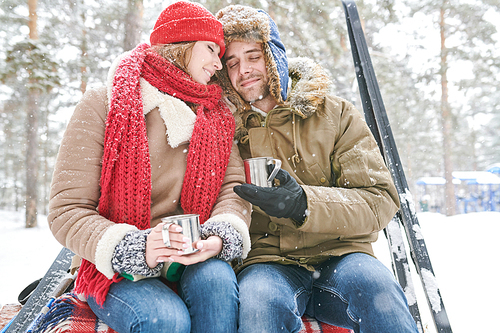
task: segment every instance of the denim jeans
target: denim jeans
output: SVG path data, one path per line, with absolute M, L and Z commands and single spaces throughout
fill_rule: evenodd
M 178 284 L 178 295 L 157 278 L 149 278 L 134 282 L 125 279 L 111 286 L 104 303 L 101 308 L 91 296 L 87 301 L 94 313 L 105 323 L 119 333 L 137 332 L 144 333 L 153 332 L 157 333 L 166 332 L 172 333 L 197 332 L 236 332 L 238 316 L 238 291 L 235 274 L 228 263 L 215 259 L 210 259 L 201 263 L 187 266 Z
M 182 275 L 179 286 L 179 294 L 182 298 L 187 306 L 191 317 L 191 332 L 216 333 L 237 333 L 239 297 L 237 281 L 235 274 L 229 263 L 216 259 L 209 259 L 207 261 L 193 265 L 187 266 Z
M 339 257 L 333 257 L 316 267 L 316 271 L 312 272 L 302 267 L 275 263 L 261 263 L 248 266 L 238 274 L 240 297 L 239 333 L 256 332 L 260 333 L 289 332 L 298 332 L 301 328 L 301 316 L 305 314 L 322 322 L 364 333 L 390 333 L 419 332 L 409 311 L 406 298 L 400 286 L 389 269 L 376 259 L 366 254 L 354 253 Z

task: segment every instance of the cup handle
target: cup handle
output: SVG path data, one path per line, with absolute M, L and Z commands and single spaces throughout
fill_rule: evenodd
M 162 226 L 162 235 L 163 241 L 166 247 L 168 248 L 172 247 L 171 246 L 169 235 L 169 227 L 175 222 L 169 222 Z
M 282 163 L 281 160 L 277 159 L 272 159 L 267 162 L 268 166 L 274 162 L 275 166 L 273 170 L 267 180 L 269 182 L 271 182 L 275 177 L 281 168 Z

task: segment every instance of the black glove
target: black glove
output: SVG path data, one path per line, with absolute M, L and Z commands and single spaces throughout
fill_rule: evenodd
M 301 225 L 305 218 L 307 206 L 307 198 L 305 192 L 297 182 L 287 171 L 280 169 L 276 176 L 280 183 L 279 187 L 262 187 L 251 184 L 244 184 L 233 187 L 234 192 L 242 198 L 259 207 L 268 215 L 280 218 L 291 218 Z

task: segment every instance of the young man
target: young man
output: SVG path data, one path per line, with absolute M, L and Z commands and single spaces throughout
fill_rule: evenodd
M 247 184 L 233 188 L 236 193 L 253 204 L 252 220 L 250 229 L 252 248 L 243 264 L 236 268 L 240 290 L 240 332 L 298 332 L 301 327 L 301 315 L 306 314 L 320 321 L 361 332 L 418 332 L 417 327 L 409 311 L 405 295 L 390 271 L 374 257 L 371 245 L 399 208 L 398 195 L 375 141 L 361 114 L 346 100 L 329 95 L 329 81 L 321 67 L 306 59 L 288 60 L 276 26 L 267 13 L 249 7 L 236 5 L 223 8 L 216 16 L 223 24 L 227 48 L 223 60 L 224 68 L 219 78 L 230 100 L 235 104 L 241 117 L 238 131 L 239 147 L 242 158 L 266 156 L 281 159 L 283 166 L 277 177 L 279 184 L 269 189 Z

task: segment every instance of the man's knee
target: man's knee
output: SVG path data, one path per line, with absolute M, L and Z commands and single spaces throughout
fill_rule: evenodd
M 240 293 L 240 297 L 257 298 L 261 298 L 265 299 L 272 295 L 276 295 L 276 283 L 279 283 L 280 277 L 275 271 L 273 267 L 266 264 L 255 264 L 244 269 L 237 277 Z
M 297 291 L 290 283 L 286 275 L 278 265 L 256 264 L 246 268 L 238 275 L 238 279 L 240 299 L 240 307 L 245 310 L 266 314 L 280 312 L 296 311 L 296 304 L 295 295 Z

